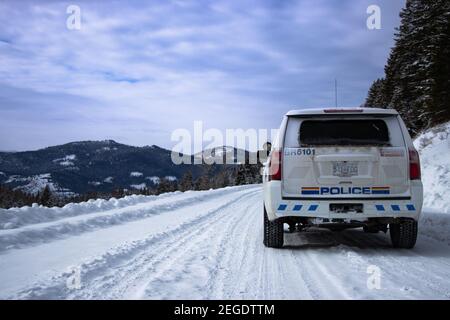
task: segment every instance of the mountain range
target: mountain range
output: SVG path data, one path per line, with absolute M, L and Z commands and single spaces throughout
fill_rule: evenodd
M 48 185 L 53 192 L 61 195 L 68 196 L 90 192 L 110 192 L 115 189 L 139 189 L 156 186 L 162 178 L 172 181 L 179 180 L 186 172 L 191 171 L 195 179 L 206 171 L 205 165 L 182 164 L 178 166 L 171 161 L 171 151 L 154 145 L 142 147 L 136 147 L 118 143 L 112 140 L 90 141 L 73 142 L 62 145 L 49 147 L 35 151 L 15 152 L 0 152 L 0 184 L 32 194 L 36 194 Z M 235 160 L 237 155 L 249 155 L 247 151 L 229 147 L 220 147 L 213 150 L 208 150 L 207 155 L 225 155 L 232 152 Z M 215 165 L 208 168 L 209 174 L 223 170 L 233 170 L 234 165 Z M 193 161 L 194 157 L 200 157 L 200 154 L 186 156 Z

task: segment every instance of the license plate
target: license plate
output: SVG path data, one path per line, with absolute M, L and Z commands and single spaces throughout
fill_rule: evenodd
M 341 161 L 343 162 L 333 162 L 333 174 L 334 176 L 343 177 L 349 177 L 358 175 L 358 166 L 357 162 L 345 161 Z

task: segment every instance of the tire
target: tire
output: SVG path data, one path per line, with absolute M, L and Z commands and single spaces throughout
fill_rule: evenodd
M 283 223 L 278 219 L 271 221 L 268 218 L 266 210 L 263 204 L 264 210 L 264 244 L 266 247 L 277 248 L 282 248 L 284 241 L 284 236 Z
M 417 239 L 418 227 L 418 222 L 412 219 L 407 219 L 409 220 L 404 220 L 399 223 L 391 224 L 389 225 L 391 241 L 394 248 L 401 248 L 412 249 L 415 245 Z

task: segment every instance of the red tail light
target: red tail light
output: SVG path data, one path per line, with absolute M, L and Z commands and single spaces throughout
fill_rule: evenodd
M 420 161 L 418 152 L 414 149 L 409 149 L 409 159 L 410 175 L 410 179 L 413 180 L 420 180 L 421 176 Z
M 281 181 L 281 163 L 282 165 L 281 158 L 281 152 L 276 150 L 272 150 L 270 158 L 269 175 L 269 181 L 276 180 Z

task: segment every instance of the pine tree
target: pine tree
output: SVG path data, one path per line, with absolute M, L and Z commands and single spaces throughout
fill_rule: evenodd
M 36 196 L 31 195 L 23 192 L 19 190 L 13 190 L 7 187 L 0 185 L 0 208 L 3 208 L 7 209 L 12 207 L 16 207 L 29 206 L 36 202 Z
M 385 81 L 386 80 L 378 78 L 380 79 L 375 80 L 371 86 L 369 90 L 368 96 L 366 100 L 365 105 L 366 107 L 387 108 L 387 107 L 389 103 L 388 99 L 385 96 L 385 89 L 384 85 Z
M 367 106 L 376 106 L 385 105 L 390 108 L 395 108 L 401 115 L 413 135 L 428 127 L 450 120 L 450 109 L 448 103 L 450 96 L 450 1 L 444 0 L 429 1 L 423 0 L 407 0 L 405 7 L 400 13 L 401 23 L 395 34 L 395 45 L 392 49 L 385 68 L 385 78 L 381 82 L 375 81 L 370 88 L 366 102 Z
M 118 187 L 116 188 L 112 191 L 111 196 L 117 199 L 124 197 L 125 194 L 123 189 Z
M 159 194 L 160 194 L 173 191 L 172 188 L 171 183 L 165 178 L 161 178 L 158 185 L 156 189 L 156 193 Z
M 52 195 L 50 189 L 48 185 L 46 185 L 46 186 L 40 195 L 39 200 L 39 204 L 43 205 L 44 206 L 50 206 L 51 204 L 51 199 Z
M 212 186 L 214 188 L 222 188 L 228 186 L 230 186 L 230 175 L 228 171 L 224 168 L 222 170 L 215 175 L 213 179 Z
M 190 170 L 184 174 L 179 184 L 179 190 L 182 191 L 192 190 L 193 188 L 193 180 L 192 173 Z
M 448 106 L 450 99 L 450 2 L 445 0 L 433 1 L 430 5 L 432 8 L 431 18 L 432 16 L 431 33 L 433 36 L 429 38 L 430 43 L 429 45 L 433 53 L 430 58 L 432 64 L 430 68 L 430 75 L 434 80 L 432 88 L 430 89 L 431 99 L 431 106 L 430 111 L 434 116 L 432 117 L 433 121 L 432 125 L 439 124 L 442 120 L 446 121 L 450 119 L 450 109 Z
M 240 164 L 238 168 L 235 180 L 235 185 L 242 185 L 246 184 L 247 178 L 246 180 L 247 170 L 244 164 Z
M 208 190 L 211 188 L 209 176 L 208 178 L 208 175 L 203 174 L 205 175 L 202 175 L 196 180 L 195 187 L 196 190 Z
M 211 165 L 204 164 L 203 166 L 201 175 L 199 176 L 195 182 L 195 190 L 208 190 L 213 187 L 212 183 L 211 178 L 213 175 L 213 166 Z

